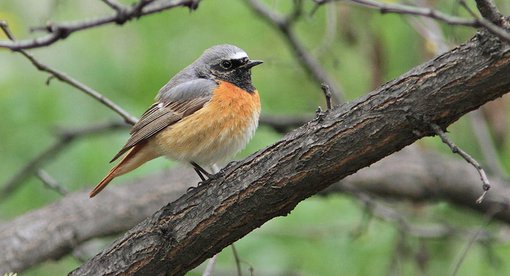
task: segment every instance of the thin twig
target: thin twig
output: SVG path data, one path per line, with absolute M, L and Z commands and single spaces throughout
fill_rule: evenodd
M 468 154 L 453 143 L 447 136 L 444 132 L 437 124 L 431 123 L 430 125 L 436 134 L 440 136 L 442 142 L 449 146 L 453 153 L 459 154 L 463 158 L 470 164 L 473 165 L 481 177 L 483 193 L 476 201 L 479 205 L 483 200 L 487 193 L 490 188 L 490 184 L 487 176 L 485 172 L 478 162 Z
M 101 103 L 121 116 L 127 123 L 132 124 L 136 123 L 138 119 L 130 114 L 112 101 L 100 93 L 75 79 L 62 72 L 52 68 L 36 59 L 36 58 L 27 52 L 23 50 L 18 50 L 21 54 L 27 58 L 38 70 L 49 73 L 53 77 L 81 91 L 95 99 Z M 0 27 L 10 40 L 14 41 L 15 39 L 13 35 L 8 26 L 7 22 L 0 20 Z
M 332 95 L 329 84 L 323 83 L 321 84 L 321 88 L 324 93 L 326 101 L 327 109 L 328 110 L 330 110 L 332 108 L 331 97 Z
M 490 32 L 497 36 L 501 39 L 505 40 L 510 43 L 510 34 L 507 29 L 502 28 L 495 23 L 494 23 L 490 20 L 485 18 L 484 14 L 492 18 L 493 15 L 490 15 L 486 14 L 491 12 L 489 11 L 484 11 L 484 13 L 481 12 L 483 17 L 480 17 L 472 10 L 470 8 L 464 0 L 459 0 L 460 5 L 467 11 L 471 14 L 471 15 L 480 25 L 484 27 Z M 500 19 L 499 23 L 502 23 Z
M 477 8 L 482 16 L 491 22 L 497 25 L 501 25 L 501 21 L 503 17 L 493 1 L 491 0 L 475 0 L 477 7 Z
M 250 8 L 279 31 L 293 52 L 295 57 L 299 62 L 301 66 L 312 78 L 316 82 L 320 85 L 322 83 L 328 83 L 332 92 L 332 96 L 336 104 L 343 102 L 343 92 L 333 79 L 328 74 L 317 59 L 312 55 L 309 52 L 298 38 L 293 28 L 294 24 L 302 13 L 301 11 L 302 5 L 300 0 L 295 5 L 293 12 L 289 15 L 285 17 L 270 9 L 268 7 L 258 0 L 244 0 Z
M 67 194 L 69 191 L 65 188 L 48 173 L 44 170 L 43 169 L 39 169 L 38 171 L 37 169 L 36 175 L 41 181 L 44 185 L 46 187 L 57 192 L 59 194 L 63 196 Z
M 125 6 L 119 3 L 115 0 L 100 0 L 103 2 L 111 8 L 117 12 L 121 12 L 124 8 L 125 10 Z
M 133 6 L 133 12 L 136 18 L 138 18 L 141 16 L 143 8 L 145 7 L 154 1 L 155 0 L 141 0 Z
M 349 1 L 360 5 L 377 9 L 382 13 L 391 13 L 415 15 L 432 18 L 450 25 L 457 25 L 475 27 L 475 28 L 484 27 L 490 32 L 505 41 L 510 42 L 510 32 L 494 23 L 484 17 L 480 17 L 474 16 L 475 19 L 468 19 L 449 15 L 437 10 L 429 8 L 417 7 L 407 5 L 375 1 L 373 0 L 351 0 Z M 317 5 L 322 5 L 334 1 L 340 1 L 338 0 L 315 0 Z M 465 1 L 461 0 L 459 1 L 461 4 Z
M 473 19 L 468 19 L 460 17 L 451 16 L 434 9 L 422 7 L 418 7 L 407 5 L 392 3 L 375 1 L 371 0 L 351 0 L 349 1 L 360 5 L 377 9 L 382 13 L 394 13 L 414 15 L 429 17 L 437 20 L 441 21 L 450 25 L 458 25 L 476 27 L 480 27 L 477 21 Z
M 362 5 L 379 9 L 383 13 L 394 13 L 416 15 L 428 17 L 441 21 L 450 25 L 456 25 L 469 26 L 477 28 L 482 26 L 495 35 L 504 40 L 510 42 L 510 34 L 506 29 L 502 28 L 483 17 L 479 18 L 475 15 L 473 15 L 474 19 L 464 19 L 466 18 L 452 16 L 430 8 L 415 7 L 407 5 L 388 3 L 383 3 L 371 0 L 349 0 L 352 2 Z M 465 3 L 461 0 L 460 3 Z
M 200 0 L 160 0 L 158 1 L 152 1 L 148 5 L 143 5 L 141 10 L 138 10 L 140 5 L 136 4 L 131 7 L 127 7 L 123 12 L 117 12 L 116 14 L 90 20 L 77 21 L 68 23 L 56 24 L 50 24 L 42 28 L 50 34 L 32 39 L 14 41 L 0 41 L 0 48 L 7 48 L 13 50 L 28 49 L 42 47 L 55 43 L 55 42 L 66 38 L 72 33 L 112 23 L 122 24 L 132 19 L 151 14 L 178 7 L 187 7 L 192 10 L 197 9 Z M 146 2 L 146 0 L 140 0 L 140 2 Z M 112 3 L 110 0 L 104 3 Z
M 467 254 L 472 247 L 473 245 L 479 238 L 484 231 L 484 230 L 489 224 L 492 220 L 493 216 L 493 215 L 489 216 L 485 223 L 479 227 L 479 228 L 471 238 L 464 249 L 462 250 L 458 260 L 455 263 L 453 270 L 451 274 L 453 276 L 457 275 L 458 271 L 459 270 L 467 255 Z
M 237 272 L 238 276 L 242 276 L 241 264 L 239 263 L 241 262 L 237 251 L 234 244 L 231 244 L 231 246 L 234 258 L 236 265 Z
M 88 136 L 116 130 L 125 127 L 125 124 L 118 122 L 111 122 L 109 123 L 89 126 L 74 130 L 61 131 L 57 132 L 58 140 L 51 145 L 23 166 L 14 176 L 1 186 L 0 195 L 0 201 L 4 199 L 17 190 L 24 181 L 33 175 L 49 160 L 53 158 L 69 146 L 74 141 L 78 138 L 82 138 Z
M 480 231 L 480 229 L 459 229 L 446 223 L 421 225 L 412 223 L 407 215 L 405 215 L 386 204 L 380 202 L 367 194 L 363 192 L 355 192 L 351 194 L 363 204 L 366 211 L 371 213 L 372 216 L 386 222 L 394 224 L 399 231 L 414 237 L 425 239 L 435 239 L 455 236 L 456 237 L 462 236 L 472 238 L 474 233 L 478 233 L 475 238 L 475 241 L 487 241 L 491 235 L 488 231 Z M 481 232 L 485 235 L 480 235 Z

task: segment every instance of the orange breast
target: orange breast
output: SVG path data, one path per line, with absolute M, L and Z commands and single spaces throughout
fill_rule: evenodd
M 228 82 L 220 82 L 211 99 L 204 107 L 156 135 L 152 142 L 159 148 L 161 153 L 175 159 L 183 161 L 193 161 L 203 165 L 211 165 L 231 157 L 244 148 L 247 143 L 252 137 L 258 125 L 258 120 L 260 112 L 260 99 L 257 91 L 249 93 Z

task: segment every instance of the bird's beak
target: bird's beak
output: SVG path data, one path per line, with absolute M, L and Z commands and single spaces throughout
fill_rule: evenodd
M 251 60 L 244 66 L 248 69 L 250 69 L 255 66 L 259 65 L 263 63 L 263 61 L 259 60 Z

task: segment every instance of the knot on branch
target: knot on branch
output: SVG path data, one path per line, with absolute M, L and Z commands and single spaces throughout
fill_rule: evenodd
M 71 33 L 71 31 L 66 27 L 56 25 L 49 23 L 51 24 L 47 24 L 46 29 L 47 32 L 55 35 L 55 37 L 57 37 L 61 39 L 64 39 L 68 37 Z
M 131 19 L 131 17 L 126 9 L 122 8 L 117 10 L 116 16 L 114 22 L 119 25 L 122 25 Z M 138 12 L 137 17 L 140 17 L 141 13 L 142 12 Z

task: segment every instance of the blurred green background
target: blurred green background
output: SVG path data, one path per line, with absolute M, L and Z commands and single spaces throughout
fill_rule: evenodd
M 135 116 L 139 116 L 152 102 L 158 90 L 172 76 L 199 56 L 204 49 L 216 44 L 229 43 L 237 45 L 247 51 L 252 58 L 265 60 L 264 65 L 254 69 L 253 80 L 261 95 L 263 114 L 278 115 L 313 114 L 318 105 L 325 106 L 320 86 L 311 80 L 297 62 L 285 42 L 277 31 L 253 13 L 243 0 L 204 0 L 196 11 L 178 8 L 128 22 L 124 26 L 110 25 L 77 33 L 51 46 L 29 51 L 43 62 L 68 74 L 97 90 Z M 275 218 L 236 243 L 245 275 L 251 267 L 256 275 L 443 275 L 449 275 L 456 260 L 468 241 L 466 237 L 439 240 L 408 237 L 405 242 L 409 255 L 397 258 L 396 271 L 392 269 L 401 234 L 393 224 L 374 219 L 360 235 L 353 235 L 363 217 L 363 205 L 350 196 L 334 195 L 327 197 L 315 197 L 305 200 L 288 217 Z M 321 7 L 312 15 L 313 1 L 305 1 L 304 13 L 294 28 L 303 43 L 342 87 L 347 100 L 352 100 L 432 57 L 438 46 L 420 35 L 408 17 L 381 13 L 341 2 Z M 117 115 L 81 92 L 54 79 L 46 86 L 48 75 L 39 71 L 19 54 L 0 48 L 0 108 L 2 116 L 0 131 L 0 185 L 6 182 L 31 159 L 54 142 L 56 128 L 71 129 L 119 119 Z M 91 189 L 109 168 L 108 161 L 126 141 L 129 132 L 123 130 L 78 140 L 65 151 L 44 165 L 44 169 L 69 190 Z M 49 22 L 58 22 L 92 18 L 113 13 L 102 1 L 22 0 L 2 0 L 0 4 L 0 19 L 6 20 L 17 38 L 26 38 L 42 34 L 29 32 L 30 27 L 42 26 Z M 44 187 L 37 178 L 31 177 L 11 196 L 0 203 L 0 223 L 60 199 L 58 194 Z M 475 244 L 464 261 L 458 275 L 510 275 L 510 264 L 504 261 L 510 252 L 510 245 L 493 243 L 489 245 Z M 410 203 L 400 203 L 395 208 L 404 210 L 419 223 L 447 221 L 465 228 L 476 228 L 483 224 L 483 217 L 440 202 L 418 207 Z M 470 124 L 463 119 L 449 128 L 452 139 L 477 158 L 483 159 L 471 133 Z M 47 262 L 20 275 L 64 275 L 81 263 L 71 256 L 60 260 Z M 242 158 L 278 140 L 282 135 L 262 124 L 249 145 L 237 158 Z M 455 45 L 467 40 L 475 33 L 474 29 L 440 25 L 448 44 Z M 143 176 L 176 165 L 164 159 L 158 159 L 123 177 L 122 181 Z M 229 247 L 218 256 L 217 275 L 235 275 L 235 264 Z M 469 15 L 453 1 L 428 1 L 444 12 L 465 16 Z M 290 12 L 293 1 L 264 1 L 272 9 L 282 13 Z M 428 138 L 420 144 L 448 153 L 448 149 L 435 138 Z M 499 156 L 508 169 L 508 150 L 503 146 Z M 509 1 L 498 1 L 498 5 L 506 14 L 510 13 Z M 425 251 L 427 255 L 426 266 L 419 266 L 418 255 Z M 498 231 L 509 230 L 494 222 L 489 228 Z M 203 266 L 188 274 L 200 276 Z

